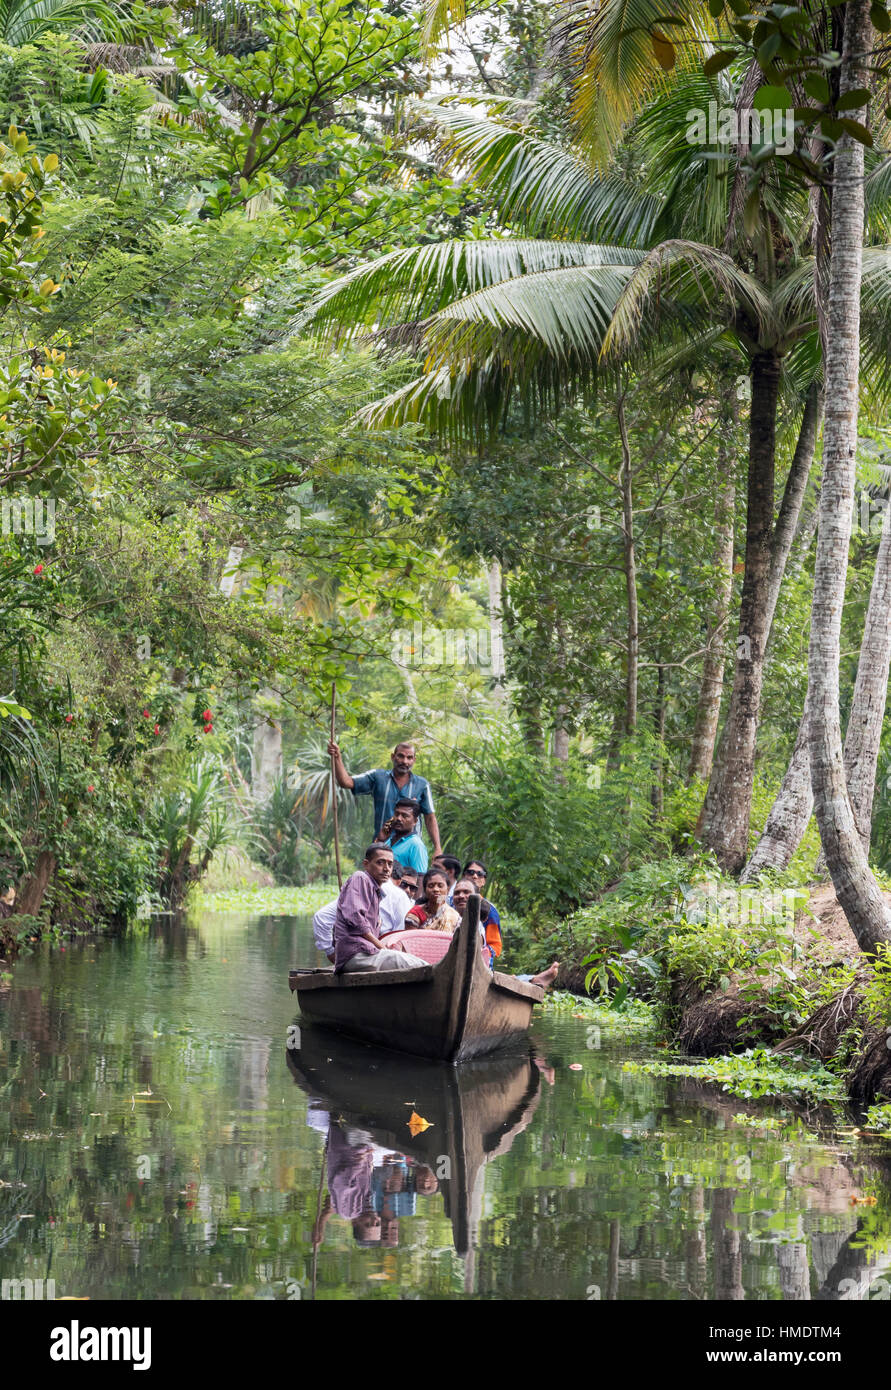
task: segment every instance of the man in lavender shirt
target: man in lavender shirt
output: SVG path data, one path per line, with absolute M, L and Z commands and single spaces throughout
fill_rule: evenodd
M 382 885 L 390 878 L 393 864 L 393 851 L 380 843 L 369 846 L 361 868 L 345 882 L 338 899 L 333 932 L 335 973 L 359 971 L 383 971 L 407 969 L 426 965 L 425 961 L 409 953 L 385 947 L 379 937 Z

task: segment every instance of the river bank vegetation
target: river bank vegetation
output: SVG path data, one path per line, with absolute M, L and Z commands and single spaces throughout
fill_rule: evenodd
M 444 849 L 489 863 L 511 968 L 539 968 L 559 954 L 564 987 L 658 1005 L 666 1036 L 697 1056 L 770 1047 L 832 1068 L 862 1103 L 891 1096 L 891 790 L 891 738 L 883 724 L 891 649 L 888 390 L 891 376 L 891 157 L 887 82 L 891 21 L 882 0 L 813 8 L 682 3 L 670 25 L 652 0 L 596 10 L 500 0 L 462 18 L 458 7 L 289 0 L 210 4 L 10 6 L 0 43 L 0 869 L 4 958 L 39 934 L 124 924 L 185 906 L 201 885 L 262 894 L 334 880 L 333 825 L 326 740 L 330 689 L 337 691 L 339 740 L 352 771 L 383 765 L 394 742 L 410 736 L 435 794 Z M 691 136 L 691 114 L 795 108 L 794 141 Z M 370 835 L 369 807 L 338 791 L 342 852 L 351 867 Z

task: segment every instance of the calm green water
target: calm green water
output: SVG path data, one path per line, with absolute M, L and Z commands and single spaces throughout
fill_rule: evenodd
M 0 1004 L 0 1279 L 54 1279 L 56 1296 L 101 1298 L 276 1299 L 300 1298 L 785 1299 L 891 1297 L 891 1259 L 882 1252 L 891 1231 L 891 1150 L 811 1115 L 746 1105 L 686 1082 L 623 1074 L 621 1061 L 649 1053 L 652 1045 L 597 1033 L 573 1016 L 544 1015 L 535 1023 L 530 1056 L 453 1072 L 347 1046 L 304 1029 L 290 1054 L 285 1042 L 296 1012 L 287 988 L 287 967 L 315 962 L 309 919 L 210 917 L 187 924 L 162 920 L 125 939 L 77 942 L 21 961 Z M 767 1133 L 733 1119 L 747 1109 L 750 1116 L 779 1116 L 783 1128 Z M 408 1121 L 415 1112 L 430 1126 L 413 1136 Z

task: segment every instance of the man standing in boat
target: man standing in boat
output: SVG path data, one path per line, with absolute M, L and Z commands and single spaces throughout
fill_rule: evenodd
M 408 969 L 426 965 L 425 961 L 404 951 L 386 948 L 379 936 L 383 885 L 391 876 L 394 859 L 392 850 L 382 844 L 373 844 L 366 852 L 362 867 L 347 879 L 338 898 L 333 933 L 335 973 L 363 971 L 382 971 Z
M 352 790 L 354 795 L 370 794 L 373 798 L 374 812 L 374 836 L 377 838 L 382 827 L 392 816 L 398 800 L 404 797 L 417 800 L 424 818 L 426 829 L 433 843 L 433 855 L 442 853 L 439 829 L 428 782 L 412 771 L 416 755 L 414 746 L 411 742 L 398 744 L 391 755 L 392 769 L 380 768 L 352 777 L 346 769 L 339 746 L 334 740 L 328 743 L 328 753 L 333 757 L 335 777 L 340 787 Z

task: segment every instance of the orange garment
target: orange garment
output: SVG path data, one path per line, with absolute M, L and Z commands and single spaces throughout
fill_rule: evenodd
M 494 957 L 498 957 L 502 952 L 502 938 L 500 927 L 492 922 L 488 922 L 485 927 L 485 936 L 486 944 L 492 949 Z

